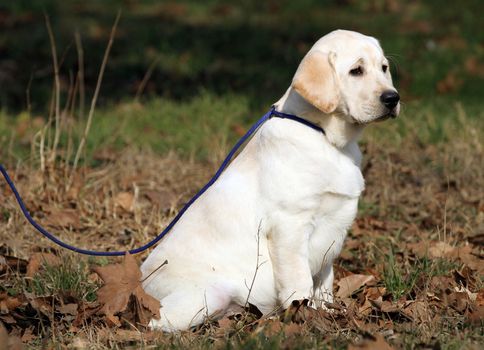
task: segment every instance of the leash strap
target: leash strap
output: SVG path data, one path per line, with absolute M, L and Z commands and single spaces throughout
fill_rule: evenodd
M 62 241 L 49 232 L 33 219 L 25 205 L 19 193 L 4 166 L 0 163 L 0 171 L 14 195 L 23 214 L 31 225 L 40 233 L 58 245 L 62 247 L 81 254 L 96 256 L 120 256 L 124 255 L 128 252 L 131 254 L 136 254 L 147 250 L 158 242 L 168 233 L 184 214 L 193 203 L 212 186 L 229 164 L 238 150 L 259 128 L 263 124 L 270 118 L 275 117 L 292 120 L 298 122 L 324 134 L 324 130 L 320 127 L 304 119 L 297 116 L 276 111 L 273 106 L 271 110 L 261 117 L 241 138 L 230 151 L 215 174 L 183 207 L 175 217 L 164 230 L 148 243 L 138 248 L 127 251 L 96 251 L 79 248 L 66 243 Z

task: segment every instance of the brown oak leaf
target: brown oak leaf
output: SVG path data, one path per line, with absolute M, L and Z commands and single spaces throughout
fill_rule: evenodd
M 341 279 L 337 284 L 339 288 L 336 294 L 339 298 L 343 298 L 351 296 L 353 293 L 361 287 L 371 282 L 375 282 L 375 277 L 372 275 L 353 274 L 348 276 Z
M 141 285 L 141 280 L 142 274 L 133 256 L 127 253 L 124 260 L 123 264 L 114 264 L 101 267 L 95 267 L 94 270 L 101 278 L 105 283 L 97 292 L 98 301 L 102 306 L 99 311 L 105 315 L 106 319 L 117 326 L 121 326 L 121 322 L 115 314 L 126 313 L 129 304 L 135 306 L 133 313 L 127 312 L 137 318 L 133 321 L 146 325 L 150 318 L 159 318 L 160 302 L 156 299 L 145 292 Z

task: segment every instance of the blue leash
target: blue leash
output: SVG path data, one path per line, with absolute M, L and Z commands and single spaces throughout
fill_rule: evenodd
M 210 187 L 214 184 L 228 165 L 237 151 L 257 130 L 264 122 L 273 117 L 293 120 L 307 126 L 324 134 L 324 130 L 320 127 L 304 119 L 297 116 L 276 111 L 273 106 L 270 111 L 260 118 L 235 145 L 231 150 L 217 171 L 204 187 L 189 200 L 175 217 L 161 233 L 148 243 L 138 248 L 127 251 L 118 251 L 106 252 L 83 249 L 70 245 L 60 240 L 46 230 L 32 218 L 19 193 L 3 165 L 0 164 L 0 170 L 6 181 L 16 198 L 22 212 L 32 226 L 47 238 L 62 247 L 81 254 L 96 256 L 120 256 L 124 255 L 128 252 L 131 254 L 136 254 L 142 252 L 156 244 L 159 241 L 170 231 L 192 204 Z

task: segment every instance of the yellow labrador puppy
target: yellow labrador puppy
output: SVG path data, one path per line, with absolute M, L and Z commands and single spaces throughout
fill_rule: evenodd
M 169 234 L 159 244 L 142 265 L 143 276 L 148 276 L 167 259 L 168 264 L 152 274 L 143 284 L 146 291 L 161 301 L 161 319 L 151 321 L 151 326 L 168 331 L 183 330 L 201 323 L 207 318 L 217 318 L 233 305 L 245 305 L 247 301 L 264 313 L 269 313 L 279 306 L 286 307 L 294 300 L 310 299 L 313 306 L 323 306 L 325 301 L 332 301 L 333 261 L 340 253 L 347 231 L 356 215 L 358 199 L 364 188 L 364 181 L 359 167 L 361 155 L 356 142 L 367 123 L 398 116 L 399 110 L 399 96 L 392 83 L 388 62 L 377 40 L 355 32 L 338 30 L 328 34 L 315 43 L 302 61 L 287 92 L 274 106 L 279 111 L 297 115 L 319 125 L 325 130 L 324 134 L 292 120 L 273 118 L 263 124 L 244 149 L 209 190 L 193 204 Z

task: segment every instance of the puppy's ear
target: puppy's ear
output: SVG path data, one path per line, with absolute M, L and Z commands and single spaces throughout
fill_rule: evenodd
M 334 53 L 326 54 L 318 51 L 314 51 L 307 54 L 300 64 L 292 81 L 292 87 L 306 100 L 314 106 L 325 113 L 331 113 L 336 109 L 339 103 L 339 94 L 334 75 L 334 70 L 331 63 L 334 62 Z

